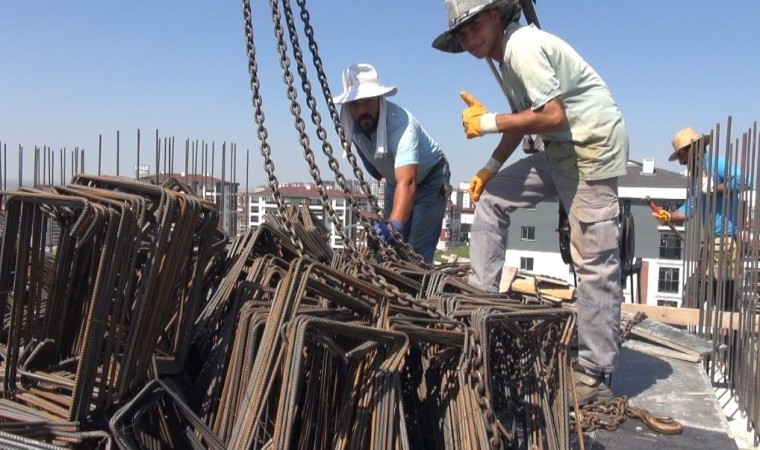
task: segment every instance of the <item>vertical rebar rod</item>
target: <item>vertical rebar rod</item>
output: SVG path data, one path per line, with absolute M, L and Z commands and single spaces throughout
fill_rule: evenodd
M 226 187 L 226 175 L 225 171 L 226 167 L 226 141 L 224 141 L 222 145 L 221 154 L 222 152 L 221 165 L 221 175 L 220 173 L 221 182 L 219 183 L 221 187 L 219 195 L 220 195 L 220 215 L 222 218 L 222 222 L 223 226 L 227 224 L 225 204 L 227 199 L 225 185 Z
M 98 176 L 102 176 L 102 134 L 99 134 L 98 139 L 98 170 L 97 172 Z
M 48 147 L 49 172 L 49 174 L 48 178 L 51 187 L 54 185 L 54 157 L 55 155 L 53 149 L 50 147 Z
M 140 145 L 141 147 L 141 135 L 139 127 L 137 130 L 136 157 L 136 178 L 140 180 L 141 174 L 140 159 L 141 155 L 140 154 L 141 150 Z
M 37 157 L 39 166 L 39 171 L 38 182 L 43 186 L 47 186 L 46 171 L 47 167 L 46 166 L 46 151 L 47 147 L 43 145 Z
M 19 143 L 19 159 L 18 180 L 18 187 L 21 188 L 22 184 L 22 180 L 23 176 L 22 172 L 23 164 L 23 148 Z
M 34 152 L 33 159 L 34 157 L 33 170 L 33 186 L 38 186 L 39 168 L 39 157 L 40 151 L 39 146 L 35 145 L 34 148 Z
M 117 130 L 116 139 L 116 176 L 120 176 L 120 132 L 121 131 Z
M 171 139 L 170 154 L 170 162 L 169 169 L 170 173 L 174 174 L 175 172 L 174 168 L 175 160 L 175 138 L 173 135 Z
M 160 158 L 160 142 L 159 131 L 160 130 L 156 129 L 155 136 L 155 184 L 159 185 Z
M 202 175 L 203 193 L 203 199 L 207 199 L 206 191 L 207 183 L 208 159 L 208 144 L 204 141 L 202 142 L 203 150 L 203 162 Z
M 199 149 L 198 151 L 199 145 L 198 140 L 195 140 L 193 144 L 193 159 L 192 166 L 193 180 L 194 184 L 197 184 L 198 165 Z

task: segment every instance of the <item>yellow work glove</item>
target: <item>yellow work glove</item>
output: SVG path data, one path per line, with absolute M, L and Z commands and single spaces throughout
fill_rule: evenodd
M 462 112 L 462 120 L 465 132 L 468 139 L 481 136 L 487 133 L 494 133 L 499 132 L 496 123 L 496 114 L 488 112 L 484 105 L 477 100 L 468 91 L 462 91 L 460 94 L 461 97 L 468 106 Z
M 492 157 L 483 168 L 479 170 L 475 176 L 470 180 L 469 193 L 471 199 L 474 203 L 478 201 L 484 189 L 485 185 L 499 170 L 502 164 L 502 163 Z
M 657 212 L 653 212 L 652 215 L 654 217 L 661 223 L 664 224 L 669 223 L 671 218 L 670 214 L 667 210 L 663 209 L 661 209 Z

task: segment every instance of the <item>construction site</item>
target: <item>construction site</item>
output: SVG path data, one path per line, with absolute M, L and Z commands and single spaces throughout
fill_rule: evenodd
M 683 226 L 664 221 L 680 257 L 679 307 L 636 303 L 631 286 L 642 271 L 636 257 L 633 219 L 622 210 L 619 250 L 624 279 L 630 280 L 631 300 L 622 302 L 619 367 L 609 379 L 614 398 L 579 405 L 573 366 L 578 351 L 576 285 L 542 272 L 540 262 L 532 271 L 505 265 L 498 294 L 468 284 L 469 261 L 453 258 L 444 264 L 426 262 L 407 242 L 383 239 L 372 225 L 386 216 L 355 149 L 346 137 L 318 48 L 306 1 L 273 1 L 254 7 L 272 16 L 272 29 L 253 31 L 251 0 L 242 0 L 242 15 L 252 114 L 251 130 L 258 137 L 259 155 L 239 155 L 235 144 L 208 148 L 207 144 L 161 136 L 157 130 L 124 171 L 101 171 L 102 152 L 18 146 L 19 160 L 33 169 L 31 180 L 5 161 L 15 148 L 0 138 L 0 306 L 4 314 L 0 344 L 0 448 L 43 449 L 319 449 L 489 450 L 750 449 L 760 443 L 760 368 L 759 361 L 760 229 L 756 202 L 760 167 L 757 123 L 735 125 L 730 117 L 691 144 L 688 164 L 697 180 L 722 157 L 727 180 L 736 170 L 743 175 L 725 192 L 694 196 L 696 217 L 739 215 L 729 251 L 717 224 L 702 220 Z M 240 226 L 236 216 L 250 217 L 252 204 L 225 187 L 237 183 L 238 165 L 262 165 L 275 210 L 256 226 Z M 317 195 L 298 206 L 284 199 L 275 163 L 306 166 Z M 290 117 L 269 116 L 262 100 L 259 65 L 277 63 L 282 71 L 281 102 L 289 107 Z M 268 139 L 267 126 L 274 121 L 293 122 L 304 160 L 280 162 Z M 256 33 L 274 33 L 279 61 L 259 61 Z M 568 219 L 560 213 L 554 239 L 572 268 Z M 519 0 L 523 23 L 541 26 L 533 0 Z M 339 217 L 327 191 L 339 191 L 356 224 Z M 633 203 L 655 214 L 669 210 L 645 194 Z M 683 184 L 686 199 L 699 187 Z M 19 173 L 16 187 L 7 174 Z M 155 171 L 141 171 L 148 160 Z M 332 170 L 323 174 L 319 160 Z

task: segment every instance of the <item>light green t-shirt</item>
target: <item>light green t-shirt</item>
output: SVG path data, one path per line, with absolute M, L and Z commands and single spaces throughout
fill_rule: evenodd
M 585 180 L 598 180 L 625 175 L 629 149 L 628 135 L 622 115 L 605 83 L 590 65 L 566 42 L 533 26 L 522 26 L 515 22 L 508 24 L 505 32 L 503 45 L 505 49 L 501 71 L 512 113 L 531 109 L 536 110 L 558 95 L 562 97 L 568 122 L 564 130 L 542 134 L 547 156 L 551 163 L 565 174 L 573 178 Z

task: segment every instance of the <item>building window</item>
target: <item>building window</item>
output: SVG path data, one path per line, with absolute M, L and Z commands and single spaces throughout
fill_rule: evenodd
M 520 260 L 520 269 L 523 270 L 529 271 L 533 271 L 534 263 L 534 258 L 521 257 Z
M 673 307 L 677 307 L 678 305 L 677 301 L 667 300 L 657 300 L 657 306 Z
M 681 240 L 672 232 L 661 232 L 660 237 L 659 257 L 662 259 L 670 259 L 681 260 Z
M 535 227 L 524 226 L 522 227 L 521 228 L 521 239 L 525 241 L 534 241 L 535 239 Z
M 665 293 L 673 293 L 677 294 L 679 291 L 680 268 L 659 268 L 658 287 L 658 292 Z

